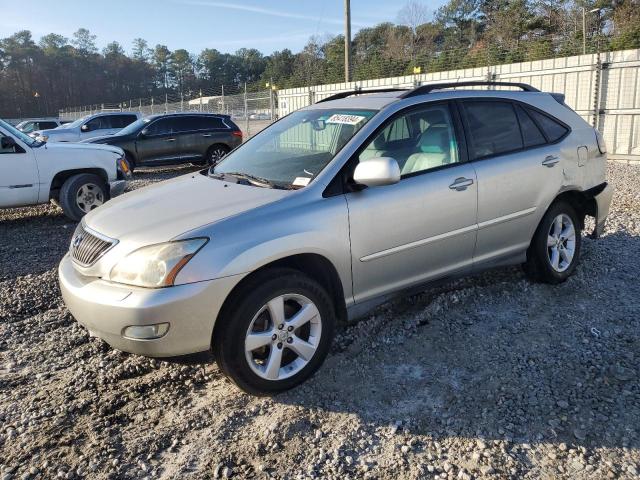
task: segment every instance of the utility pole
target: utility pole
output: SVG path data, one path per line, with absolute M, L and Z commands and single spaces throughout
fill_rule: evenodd
M 583 55 L 587 54 L 586 53 L 586 11 L 585 7 L 582 7 L 582 21 L 583 51 Z
M 344 6 L 345 10 L 345 41 L 344 45 L 345 53 L 345 82 L 349 82 L 351 78 L 350 76 L 351 52 L 351 21 L 350 4 L 350 0 L 345 0 Z

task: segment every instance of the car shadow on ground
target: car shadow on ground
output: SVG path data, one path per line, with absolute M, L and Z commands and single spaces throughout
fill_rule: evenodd
M 596 241 L 584 240 L 583 261 L 574 276 L 560 286 L 530 283 L 517 268 L 499 269 L 453 283 L 440 289 L 389 303 L 376 310 L 372 316 L 338 335 L 338 344 L 320 371 L 301 387 L 275 397 L 275 401 L 312 409 L 348 413 L 381 427 L 398 425 L 413 434 L 437 438 L 461 437 L 513 441 L 525 444 L 552 442 L 595 447 L 640 447 L 640 385 L 637 374 L 640 357 L 640 303 L 634 293 L 618 288 L 636 279 L 637 272 L 625 270 L 624 258 L 611 256 L 623 246 L 630 255 L 640 255 L 640 238 L 620 231 Z

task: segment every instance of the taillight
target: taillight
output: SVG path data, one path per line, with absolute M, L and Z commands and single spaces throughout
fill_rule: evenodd
M 242 138 L 243 136 L 243 135 L 242 131 L 238 130 L 234 131 L 232 131 L 232 135 L 237 137 Z
M 602 134 L 598 130 L 594 128 L 594 130 L 596 137 L 598 148 L 601 154 L 605 154 L 607 151 L 606 143 Z

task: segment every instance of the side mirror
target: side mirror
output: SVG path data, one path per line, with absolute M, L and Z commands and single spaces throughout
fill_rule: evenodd
M 364 185 L 369 187 L 391 185 L 399 182 L 401 177 L 399 165 L 395 159 L 388 157 L 380 157 L 365 160 L 359 163 L 356 167 L 353 177 L 354 182 L 360 185 Z
M 81 131 L 84 132 L 89 132 L 90 130 L 90 128 L 88 124 L 85 124 L 81 126 Z
M 139 132 L 139 135 L 140 137 L 144 137 L 148 136 L 149 131 L 148 130 L 146 127 Z
M 0 140 L 0 145 L 3 150 L 7 150 L 16 147 L 16 143 L 14 138 L 9 136 L 2 136 Z

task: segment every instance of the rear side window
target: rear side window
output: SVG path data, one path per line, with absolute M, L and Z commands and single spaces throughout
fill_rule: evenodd
M 52 129 L 57 127 L 58 126 L 56 122 L 44 121 L 43 122 L 39 122 L 38 129 L 43 130 L 48 129 Z
M 532 147 L 542 145 L 546 143 L 546 139 L 536 124 L 532 120 L 525 110 L 520 105 L 515 105 L 516 110 L 519 121 L 525 147 Z
M 480 158 L 523 149 L 523 142 L 515 110 L 510 102 L 465 101 L 463 104 L 469 131 L 469 145 L 472 158 Z
M 531 116 L 542 129 L 549 142 L 555 142 L 567 134 L 568 130 L 566 127 L 555 120 L 544 114 L 532 109 L 526 109 Z

